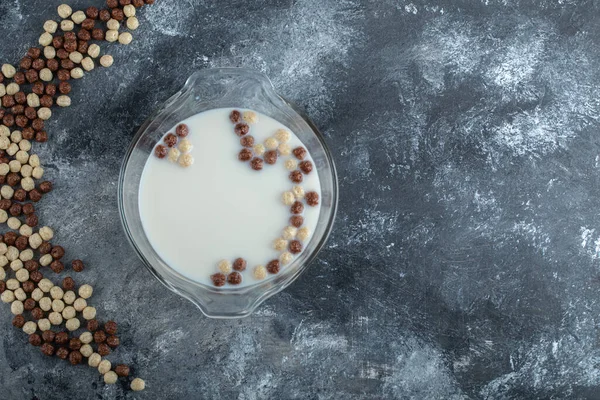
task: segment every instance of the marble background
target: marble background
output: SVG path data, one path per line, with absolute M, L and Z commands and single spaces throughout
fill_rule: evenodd
M 57 189 L 43 199 L 41 221 L 54 227 L 70 258 L 81 257 L 90 265 L 81 278 L 96 285 L 94 300 L 102 316 L 121 322 L 123 345 L 109 358 L 134 364 L 136 374 L 147 379 L 147 392 L 131 393 L 123 386 L 105 387 L 96 371 L 43 357 L 11 323 L 7 306 L 0 313 L 0 397 L 4 399 L 383 399 L 600 399 L 599 299 L 600 283 L 600 144 L 598 110 L 600 95 L 600 5 L 595 1 L 484 0 L 480 1 L 328 0 L 159 0 L 140 14 L 141 26 L 130 46 L 104 46 L 115 58 L 115 67 L 97 70 L 74 84 L 73 107 L 57 112 L 49 126 L 50 142 L 37 148 Z M 341 193 L 339 213 L 332 238 L 310 270 L 284 292 L 267 301 L 251 318 L 233 321 L 206 320 L 192 304 L 166 290 L 142 266 L 122 232 L 117 211 L 116 186 L 120 163 L 132 136 L 151 111 L 177 90 L 194 70 L 220 66 L 246 66 L 269 74 L 279 92 L 307 110 L 326 137 L 338 166 Z M 44 20 L 54 15 L 60 0 L 0 0 L 0 54 L 3 61 L 15 62 L 38 37 Z M 76 8 L 102 2 L 77 0 L 70 3 Z

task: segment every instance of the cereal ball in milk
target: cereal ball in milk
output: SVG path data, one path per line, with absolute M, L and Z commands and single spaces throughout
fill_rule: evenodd
M 274 137 L 281 143 L 286 143 L 290 141 L 291 135 L 289 131 L 285 129 L 278 129 L 275 134 Z
M 221 260 L 218 264 L 218 268 L 222 273 L 227 274 L 231 272 L 232 271 L 232 267 L 231 263 L 227 260 Z

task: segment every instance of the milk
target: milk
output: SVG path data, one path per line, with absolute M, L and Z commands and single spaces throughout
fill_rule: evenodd
M 285 161 L 295 155 L 280 156 L 275 165 L 265 165 L 261 172 L 252 170 L 248 162 L 238 161 L 238 154 L 242 147 L 229 119 L 230 109 L 215 109 L 195 115 L 182 122 L 190 127 L 188 138 L 194 146 L 192 152 L 194 164 L 186 168 L 151 154 L 146 162 L 139 187 L 139 207 L 142 224 L 149 242 L 164 262 L 176 271 L 194 281 L 212 286 L 211 275 L 219 272 L 217 265 L 223 259 L 233 262 L 238 256 L 247 260 L 247 269 L 242 272 L 243 282 L 235 287 L 251 285 L 259 282 L 253 275 L 254 268 L 279 258 L 281 252 L 273 249 L 273 241 L 281 236 L 283 229 L 289 225 L 290 207 L 282 203 L 282 194 L 296 186 L 288 177 L 290 172 L 284 166 Z M 251 126 L 250 133 L 255 139 L 255 143 L 262 143 L 279 129 L 287 129 L 284 125 L 262 114 L 258 114 L 259 121 Z M 314 233 L 321 206 L 311 207 L 304 205 L 304 225 Z M 319 176 L 316 168 L 305 176 L 301 185 L 306 192 L 314 191 L 320 194 Z M 304 145 L 293 132 L 289 143 L 292 149 Z M 304 251 L 310 239 L 303 243 Z M 281 273 L 289 266 L 281 266 Z M 312 161 L 309 153 L 305 159 Z M 276 275 L 268 274 L 266 280 Z M 175 132 L 174 126 L 169 132 Z M 234 286 L 227 284 L 225 288 Z

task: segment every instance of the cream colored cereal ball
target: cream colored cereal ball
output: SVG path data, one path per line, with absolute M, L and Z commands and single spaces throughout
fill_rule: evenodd
M 79 51 L 76 51 L 69 53 L 69 59 L 75 63 L 78 64 L 83 60 L 83 56 Z
M 50 323 L 49 319 L 43 318 L 38 321 L 38 326 L 39 330 L 43 332 L 47 331 L 51 329 L 51 321 Z
M 21 132 L 16 130 L 17 131 L 13 131 L 10 136 L 10 140 L 14 143 L 19 143 L 22 139 L 22 134 Z
M 54 59 L 56 56 L 56 49 L 52 46 L 45 46 L 44 49 L 44 57 L 49 60 L 50 59 Z
M 31 294 L 31 298 L 37 302 L 38 301 L 45 296 L 42 290 L 38 288 L 35 288 L 33 292 Z
M 194 159 L 192 155 L 188 153 L 189 154 L 183 154 L 179 159 L 179 164 L 183 167 L 188 167 L 194 164 Z
M 3 176 L 9 173 L 10 172 L 10 168 L 8 164 L 7 163 L 4 163 L 0 164 L 0 175 L 4 175 Z
M 30 335 L 36 332 L 37 330 L 37 325 L 36 323 L 32 321 L 29 321 L 25 323 L 22 329 L 25 333 Z
M 65 4 L 60 4 L 62 5 L 59 5 L 57 10 L 60 17 L 64 19 L 64 18 L 68 18 L 72 13 L 72 9 L 69 5 Z
M 95 58 L 97 58 L 99 55 L 101 50 L 99 45 L 95 44 L 93 44 L 89 46 L 87 53 L 90 57 Z
M 20 150 L 27 152 L 28 152 L 31 148 L 31 143 L 30 141 L 26 139 L 21 139 L 23 140 L 19 141 L 19 146 Z M 29 161 L 29 154 L 27 153 L 27 158 Z
M 48 293 L 54 285 L 49 279 L 45 278 L 38 283 L 38 287 L 45 293 Z
M 59 300 L 63 298 L 64 294 L 64 292 L 62 288 L 58 286 L 53 286 L 49 292 L 52 299 L 57 300 Z
M 16 259 L 10 263 L 10 266 L 13 271 L 17 271 L 23 268 L 23 263 L 20 259 Z M 18 278 L 17 279 L 18 281 Z
M 6 151 L 7 153 L 8 154 L 12 156 L 16 154 L 19 149 L 18 145 L 14 143 L 11 143 L 11 144 Z
M 11 187 L 7 185 L 5 185 L 0 188 L 0 195 L 5 199 L 10 199 L 13 197 L 14 193 L 14 189 Z
M 79 319 L 75 318 L 72 318 L 66 321 L 65 327 L 70 331 L 74 331 L 78 329 L 79 329 L 81 323 L 80 323 Z
M 259 119 L 258 115 L 253 111 L 245 111 L 242 116 L 243 120 L 247 123 L 250 124 L 254 124 L 258 123 Z
M 15 158 L 21 165 L 19 169 L 20 172 L 21 167 L 28 162 L 29 156 L 28 152 L 26 151 L 20 150 L 15 154 Z
M 282 200 L 285 205 L 291 206 L 295 201 L 295 197 L 293 193 L 294 192 L 284 192 L 282 196 Z
M 82 11 L 77 11 L 71 15 L 71 19 L 77 24 L 80 24 L 87 18 L 85 13 Z
M 265 278 L 267 273 L 265 266 L 261 265 L 258 266 L 254 268 L 253 274 L 255 278 L 261 280 Z
M 80 312 L 84 310 L 87 306 L 87 302 L 86 300 L 82 298 L 77 298 L 73 304 L 73 308 L 78 312 Z
M 91 320 L 95 318 L 96 316 L 97 311 L 94 307 L 88 306 L 83 309 L 82 314 L 83 318 L 87 320 Z
M 93 70 L 95 67 L 95 65 L 93 60 L 91 57 L 87 57 L 83 59 L 82 58 L 81 64 L 84 70 L 89 71 Z
M 67 320 L 70 319 L 74 318 L 76 315 L 76 311 L 74 307 L 72 306 L 67 306 L 63 309 L 62 314 L 63 318 Z
M 60 107 L 69 107 L 71 104 L 71 99 L 69 96 L 65 95 L 60 95 L 56 100 L 56 104 Z
M 110 361 L 106 360 L 103 360 L 99 363 L 98 368 L 99 373 L 103 375 L 110 371 L 112 366 Z
M 15 290 L 20 287 L 20 284 L 18 280 L 12 278 L 6 281 L 6 285 L 7 289 L 15 291 L 13 290 Z
M 279 142 L 274 137 L 270 137 L 265 140 L 265 147 L 270 150 L 273 150 L 277 148 L 279 144 Z
M 72 20 L 66 19 L 61 21 L 60 22 L 60 29 L 64 32 L 69 32 L 75 29 L 75 25 Z
M 26 250 L 21 251 L 19 255 L 19 259 L 23 262 L 25 262 L 33 259 L 33 250 L 31 249 L 24 249 Z M 20 233 L 28 233 L 27 231 L 23 232 L 22 230 L 23 226 L 28 226 L 26 225 L 22 225 L 20 229 Z
M 47 32 L 45 32 L 41 35 L 40 36 L 38 41 L 41 46 L 47 46 L 51 44 L 53 39 L 53 35 Z
M 88 359 L 88 365 L 93 368 L 97 368 L 102 360 L 100 355 L 97 353 L 93 353 Z
M 290 145 L 286 143 L 281 143 L 278 147 L 278 151 L 281 156 L 286 156 L 290 155 L 292 150 Z
M 38 95 L 34 93 L 29 93 L 31 94 L 28 94 L 26 99 L 29 107 L 38 108 L 40 105 L 40 99 Z
M 114 384 L 116 383 L 118 379 L 118 375 L 113 371 L 109 371 L 105 374 L 104 375 L 104 382 L 107 384 Z
M 29 159 L 29 165 L 33 167 L 37 167 L 40 166 L 39 156 L 35 154 L 33 155 L 31 155 Z
M 61 313 L 59 312 L 54 311 L 49 314 L 48 318 L 52 325 L 57 326 L 62 324 L 63 323 L 63 319 Z
M 275 134 L 274 137 L 281 143 L 285 143 L 289 142 L 291 135 L 289 131 L 285 129 L 278 129 Z
M 23 313 L 24 311 L 24 306 L 22 302 L 18 300 L 16 300 L 11 303 L 11 313 L 14 315 L 19 315 Z
M 73 304 L 76 299 L 76 294 L 72 291 L 67 291 L 64 296 L 63 299 L 63 301 L 67 304 Z
M 128 32 L 124 32 L 120 34 L 118 38 L 119 43 L 124 44 L 122 45 L 127 45 L 131 43 L 133 39 L 132 34 Z
M 8 250 L 8 246 L 4 243 L 0 243 L 0 255 L 2 255 L 6 254 L 7 250 Z
M 52 307 L 52 300 L 48 297 L 43 297 L 39 302 L 39 307 L 44 311 L 50 311 Z
M 279 238 L 274 241 L 273 246 L 275 250 L 282 251 L 286 249 L 288 245 L 288 241 L 282 238 Z
M 0 97 L 4 97 L 2 96 L 6 95 L 6 86 L 4 84 L 0 83 Z
M 15 296 L 13 291 L 7 289 L 0 295 L 0 299 L 5 303 L 10 303 L 14 301 L 15 301 Z
M 29 272 L 27 269 L 23 268 L 22 268 L 18 270 L 15 275 L 17 280 L 20 282 L 26 282 L 29 278 Z M 19 259 L 18 261 L 20 262 L 21 266 L 23 265 L 21 261 Z
M 185 138 L 180 141 L 178 146 L 179 150 L 183 153 L 187 153 L 191 151 L 193 148 L 192 142 Z
M 7 78 L 13 78 L 16 73 L 16 71 L 15 67 L 9 64 L 3 64 L 1 70 L 2 74 Z
M 58 27 L 58 23 L 56 21 L 50 20 L 48 20 L 44 23 L 43 28 L 46 32 L 53 34 L 54 33 L 55 33 Z
M 123 8 L 123 12 L 126 17 L 131 17 L 135 15 L 136 15 L 136 9 L 133 5 L 129 4 L 130 5 L 125 5 Z
M 305 194 L 304 188 L 301 186 L 295 186 L 292 190 L 293 193 L 296 198 L 296 199 L 300 199 L 304 198 Z
M 59 299 L 56 299 L 52 301 L 52 310 L 55 312 L 63 313 L 61 312 L 65 309 L 65 305 L 63 301 Z
M 169 161 L 173 162 L 177 162 L 181 154 L 181 153 L 178 149 L 174 148 L 171 148 L 168 154 L 168 157 Z
M 139 378 L 135 378 L 131 383 L 131 385 L 130 386 L 133 391 L 143 391 L 145 388 L 145 381 Z
M 50 265 L 53 260 L 52 256 L 49 254 L 45 254 L 39 258 L 39 264 L 42 266 L 46 266 Z
M 53 74 L 51 70 L 47 68 L 45 68 L 41 70 L 39 74 L 40 79 L 45 82 L 49 82 L 52 81 L 53 78 Z
M 43 120 L 48 120 L 52 115 L 50 108 L 45 107 L 41 107 L 37 112 L 38 117 Z
M 29 238 L 29 244 L 32 249 L 36 249 L 41 245 L 43 241 L 41 237 L 38 233 L 33 233 Z M 0 219 L 1 221 L 1 217 Z
M 83 344 L 85 345 L 81 346 L 80 350 L 79 350 L 81 354 L 85 357 L 90 357 L 93 353 L 93 348 L 88 344 Z
M 115 42 L 117 41 L 119 37 L 119 32 L 116 30 L 111 30 L 113 29 L 109 30 L 108 30 L 105 35 L 105 40 L 108 42 Z M 101 65 L 102 63 L 102 58 L 101 60 Z M 105 56 L 101 57 L 104 58 Z
M 44 169 L 40 167 L 34 167 L 32 171 L 32 177 L 36 179 L 41 179 L 43 175 L 44 171 Z
M 293 239 L 296 235 L 298 231 L 299 230 L 295 227 L 293 226 L 289 226 L 285 228 L 284 229 L 282 235 L 283 238 L 289 240 Z
M 15 95 L 16 93 L 20 91 L 20 86 L 16 83 L 12 82 L 14 83 L 11 83 L 6 86 L 6 90 L 7 94 L 11 95 Z
M 136 30 L 139 26 L 139 21 L 137 17 L 133 16 L 127 19 L 126 24 L 127 28 L 131 30 Z
M 11 160 L 9 163 L 9 167 L 12 173 L 13 172 L 19 172 L 21 168 L 22 164 L 17 160 Z
M 290 263 L 292 261 L 293 257 L 293 255 L 292 254 L 288 252 L 285 252 L 281 254 L 279 259 L 282 265 L 286 265 Z
M 0 149 L 5 150 L 9 147 L 11 143 L 9 137 L 3 136 L 1 137 L 0 138 Z
M 227 260 L 221 260 L 218 264 L 218 268 L 222 273 L 227 274 L 231 272 L 232 271 L 232 267 L 231 263 Z
M 73 68 L 70 73 L 72 78 L 75 79 L 81 79 L 84 75 L 84 70 L 78 67 L 77 68 Z
M 24 301 L 27 299 L 27 295 L 23 289 L 19 287 L 14 292 L 15 298 L 18 300 L 23 302 Z
M 9 261 L 13 261 L 17 259 L 19 255 L 19 251 L 16 247 L 12 246 L 9 246 L 7 250 L 6 256 Z
M 256 144 L 253 148 L 254 153 L 258 156 L 262 156 L 265 152 L 265 146 L 262 144 Z
M 80 297 L 84 298 L 82 299 L 87 299 L 91 297 L 93 293 L 93 287 L 87 284 L 85 284 L 81 286 L 78 291 Z
M 116 19 L 112 19 L 112 17 L 106 24 L 108 30 L 113 30 L 118 31 L 120 27 L 120 23 Z
M 285 161 L 284 165 L 287 170 L 292 171 L 296 170 L 298 166 L 298 162 L 294 159 L 289 159 Z
M 93 334 L 90 332 L 83 332 L 79 337 L 80 341 L 85 344 L 88 344 L 92 342 L 93 338 Z
M 302 241 L 306 241 L 309 238 L 310 234 L 311 233 L 309 228 L 307 227 L 303 227 L 299 229 L 297 234 L 297 238 Z
M 50 241 L 53 237 L 53 231 L 50 227 L 46 226 L 45 226 L 41 228 L 40 227 L 39 234 L 44 241 Z

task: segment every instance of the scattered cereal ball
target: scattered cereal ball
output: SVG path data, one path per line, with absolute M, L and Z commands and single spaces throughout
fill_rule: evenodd
M 87 307 L 87 303 L 85 299 L 81 298 L 77 298 L 79 299 L 76 299 L 73 305 L 73 308 L 78 312 L 84 311 L 82 310 Z
M 278 146 L 278 150 L 279 154 L 283 156 L 287 156 L 291 154 L 291 147 L 286 143 L 282 143 Z
M 42 46 L 47 46 L 51 44 L 52 44 L 53 37 L 52 34 L 48 33 L 49 32 L 44 32 L 39 38 L 39 44 Z
M 232 267 L 231 263 L 227 260 L 221 260 L 218 264 L 218 268 L 222 273 L 227 274 L 231 272 L 232 268 Z
M 16 83 L 12 82 L 14 83 L 11 83 L 6 86 L 6 91 L 8 95 L 14 95 L 18 92 L 20 91 L 20 86 Z
M 318 193 L 317 193 L 313 191 L 306 193 L 306 195 L 305 196 L 307 204 L 310 206 L 317 206 L 319 203 L 319 197 Z
M 100 58 L 100 64 L 104 67 L 109 67 L 113 65 L 114 61 L 113 57 L 109 55 L 105 55 Z
M 286 169 L 292 171 L 296 170 L 298 164 L 296 160 L 292 159 L 287 159 L 289 160 L 286 160 L 284 165 Z
M 237 135 L 241 137 L 242 136 L 248 134 L 248 133 L 250 129 L 248 125 L 244 123 L 239 123 L 235 126 L 234 131 Z
M 60 95 L 56 100 L 56 104 L 61 107 L 68 107 L 71 105 L 71 101 L 70 97 L 65 95 Z
M 80 64 L 83 59 L 83 55 L 78 51 L 74 51 L 74 52 L 69 53 L 69 59 L 75 63 L 76 64 Z
M 84 344 L 79 350 L 82 355 L 87 358 L 89 358 L 93 353 L 93 348 L 88 344 Z
M 139 26 L 139 21 L 137 17 L 133 16 L 127 19 L 126 24 L 127 28 L 131 30 L 136 30 Z
M 296 198 L 296 199 L 300 200 L 300 199 L 304 198 L 305 194 L 304 188 L 301 186 L 294 186 L 294 187 L 292 190 L 293 193 Z
M 177 162 L 181 154 L 179 150 L 175 148 L 171 148 L 169 151 L 168 156 L 169 161 L 173 162 Z
M 293 214 L 300 214 L 302 213 L 304 209 L 304 204 L 299 201 L 297 201 L 293 203 L 290 209 L 290 212 Z
M 265 147 L 270 150 L 274 150 L 278 148 L 279 142 L 273 137 L 269 137 L 271 138 L 266 139 L 264 145 L 265 143 Z
M 82 69 L 78 67 L 77 68 L 73 68 L 70 72 L 72 78 L 75 79 L 81 79 L 84 75 L 84 73 Z
M 43 332 L 48 331 L 51 329 L 51 324 L 49 320 L 50 319 L 43 318 L 38 321 L 38 326 L 39 330 Z
M 14 292 L 10 290 L 5 290 L 0 297 L 1 301 L 5 303 L 10 303 L 14 301 L 15 301 L 15 299 Z
M 108 42 L 116 42 L 119 38 L 119 34 L 118 30 L 108 30 L 105 35 L 105 40 Z M 102 58 L 101 60 L 101 65 L 102 63 Z
M 127 45 L 131 43 L 133 39 L 132 34 L 128 32 L 124 32 L 120 34 L 118 38 L 119 43 L 124 44 L 122 45 Z
M 55 326 L 61 325 L 63 323 L 63 319 L 61 313 L 59 312 L 54 311 L 49 314 L 48 318 L 51 324 Z
M 252 159 L 250 163 L 252 169 L 258 171 L 262 170 L 263 168 L 263 160 L 260 158 L 256 157 Z
M 131 383 L 131 385 L 130 386 L 133 391 L 143 391 L 145 388 L 145 381 L 139 378 L 135 378 Z
M 18 218 L 14 217 L 10 217 L 7 222 L 7 224 L 10 229 L 17 230 L 21 226 L 21 222 Z
M 88 306 L 83 309 L 82 314 L 83 318 L 87 320 L 93 320 L 96 316 L 97 311 L 96 310 L 94 307 Z
M 13 78 L 16 73 L 16 71 L 15 67 L 9 64 L 3 64 L 1 70 L 2 74 L 7 78 Z
M 103 360 L 99 363 L 98 368 L 99 373 L 103 375 L 110 371 L 112 366 L 109 360 Z
M 91 367 L 95 368 L 99 367 L 99 365 L 101 361 L 102 360 L 100 355 L 96 353 L 93 353 L 88 359 L 88 365 Z
M 287 226 L 289 227 L 284 228 L 282 235 L 282 236 L 284 239 L 289 240 L 293 239 L 296 236 L 298 229 L 292 226 Z
M 24 311 L 24 306 L 22 302 L 18 300 L 16 300 L 11 303 L 11 313 L 14 315 L 19 315 L 23 313 Z
M 265 146 L 262 144 L 258 144 L 253 147 L 254 153 L 258 156 L 262 156 L 265 152 Z
M 264 160 L 266 164 L 272 165 L 276 163 L 278 156 L 277 157 L 277 152 L 274 150 L 270 150 L 264 153 Z
M 34 93 L 31 93 L 27 95 L 27 103 L 29 107 L 38 108 L 40 105 L 40 99 L 38 95 Z
M 252 159 L 253 154 L 252 153 L 249 149 L 243 148 L 238 154 L 238 159 L 243 162 L 246 162 Z
M 130 4 L 123 6 L 123 12 L 126 17 L 131 17 L 135 15 L 136 14 L 136 10 L 134 6 Z
M 183 167 L 188 167 L 194 164 L 194 159 L 192 155 L 188 153 L 189 154 L 184 154 L 180 157 L 179 162 L 179 164 Z
M 297 170 L 294 170 L 296 171 L 292 171 L 289 175 L 289 178 L 292 182 L 297 183 L 301 183 L 303 180 L 303 175 L 301 171 Z
M 83 299 L 87 299 L 91 297 L 93 292 L 93 289 L 90 285 L 86 284 L 85 284 L 80 287 L 78 292 L 81 298 L 82 297 Z
M 303 160 L 305 157 L 307 153 L 307 151 L 305 148 L 301 147 L 298 147 L 293 150 L 293 152 L 294 156 L 299 160 Z
M 238 110 L 234 110 L 230 113 L 229 117 L 230 121 L 235 124 L 237 124 L 241 119 L 241 114 Z
M 226 276 L 222 273 L 217 273 L 210 276 L 210 277 L 215 287 L 221 287 L 225 285 L 226 281 Z
M 14 279 L 10 279 L 6 281 L 6 288 L 10 290 L 15 290 L 20 287 L 20 284 L 18 280 Z
M 37 330 L 37 325 L 36 323 L 32 321 L 29 321 L 24 324 L 23 328 L 22 328 L 25 333 L 30 335 L 35 333 Z
M 29 271 L 26 269 L 22 268 L 18 270 L 15 275 L 17 280 L 20 282 L 27 282 L 25 281 L 29 280 Z M 21 260 L 17 260 L 21 263 L 22 266 L 22 262 L 19 261 Z
M 80 323 L 79 319 L 75 318 L 72 318 L 66 321 L 65 327 L 70 331 L 74 331 L 80 328 Z
M 282 196 L 282 200 L 284 204 L 290 206 L 295 202 L 295 198 L 294 193 L 287 191 L 289 192 L 284 192 Z
M 52 113 L 50 109 L 51 108 L 43 107 L 37 111 L 38 118 L 42 119 L 43 120 L 47 120 L 51 117 Z
M 302 244 L 298 240 L 294 240 L 289 243 L 289 251 L 293 254 L 297 254 L 301 252 L 302 250 Z
M 104 375 L 104 382 L 107 384 L 114 384 L 117 382 L 118 378 L 117 374 L 113 371 L 109 371 L 105 374 Z
M 300 240 L 304 242 L 305 241 L 309 238 L 310 234 L 311 233 L 309 228 L 307 227 L 303 227 L 298 230 L 297 237 Z
M 100 46 L 96 44 L 93 44 L 88 47 L 88 49 L 87 54 L 91 57 L 93 58 L 97 58 L 99 56 L 100 52 Z
M 238 258 L 234 261 L 233 265 L 233 269 L 237 271 L 243 271 L 246 269 L 247 263 L 243 258 Z
M 72 13 L 72 9 L 69 5 L 65 4 L 61 4 L 63 5 L 58 6 L 58 15 L 62 18 L 64 19 L 70 17 Z
M 54 59 L 56 56 L 56 49 L 52 46 L 45 46 L 44 49 L 44 57 L 48 60 Z
M 285 252 L 281 254 L 279 260 L 280 261 L 282 265 L 286 265 L 290 263 L 292 261 L 293 257 L 293 255 L 292 254 L 288 252 Z
M 38 287 L 45 293 L 48 293 L 54 285 L 49 279 L 44 278 L 38 283 Z
M 73 21 L 69 20 L 62 20 L 60 26 L 62 31 L 64 32 L 68 32 L 73 31 L 74 27 L 75 26 Z
M 253 111 L 244 111 L 242 117 L 245 122 L 249 124 L 255 124 L 257 123 L 259 119 L 257 114 Z
M 273 246 L 275 250 L 282 251 L 286 249 L 288 245 L 288 241 L 282 238 L 279 238 L 274 241 Z
M 241 283 L 242 281 L 242 275 L 238 272 L 233 272 L 229 274 L 227 278 L 227 282 L 232 285 L 237 285 Z
M 176 128 L 176 132 L 177 136 L 183 138 L 188 136 L 190 132 L 188 125 L 184 124 L 179 124 Z
M 39 167 L 40 165 L 39 157 L 38 156 L 34 154 L 35 155 L 31 155 L 29 159 L 29 165 L 33 167 Z
M 58 27 L 58 23 L 52 20 L 48 20 L 44 23 L 43 28 L 46 32 L 47 32 L 51 34 L 55 33 Z
M 29 244 L 32 249 L 36 249 L 41 245 L 43 241 L 41 236 L 37 233 L 35 233 L 29 237 Z M 1 217 L 0 220 L 1 222 Z
M 311 173 L 313 169 L 313 165 L 311 161 L 306 160 L 299 163 L 299 167 L 302 172 L 307 175 Z
M 52 256 L 50 254 L 46 254 L 42 256 L 41 256 L 39 260 L 40 265 L 42 266 L 46 266 L 50 265 L 53 260 Z
M 67 291 L 64 296 L 63 299 L 63 301 L 67 304 L 73 304 L 76 299 L 76 294 L 72 291 Z
M 186 153 L 190 152 L 193 148 L 193 146 L 191 142 L 187 139 L 182 139 L 179 143 L 179 150 L 184 153 Z
M 81 334 L 79 338 L 82 343 L 87 344 L 91 343 L 93 340 L 93 336 L 91 332 L 85 332 Z
M 278 129 L 275 134 L 274 137 L 281 143 L 287 143 L 290 139 L 291 135 L 289 131 L 285 129 Z
M 302 216 L 298 215 L 294 215 L 290 217 L 290 221 L 289 219 L 291 225 L 296 227 L 298 228 L 302 226 L 304 222 L 304 218 Z
M 21 185 L 24 190 L 28 192 L 34 189 L 35 188 L 35 184 L 32 178 L 30 177 L 26 177 L 21 180 Z
M 82 11 L 77 11 L 71 15 L 71 18 L 75 24 L 80 24 L 87 18 L 84 12 Z
M 255 268 L 253 274 L 255 278 L 261 280 L 265 278 L 267 274 L 267 271 L 265 267 L 266 266 L 260 265 L 256 267 Z
M 160 144 L 156 146 L 155 151 L 155 156 L 161 159 L 165 158 L 168 154 L 168 150 L 166 146 Z

